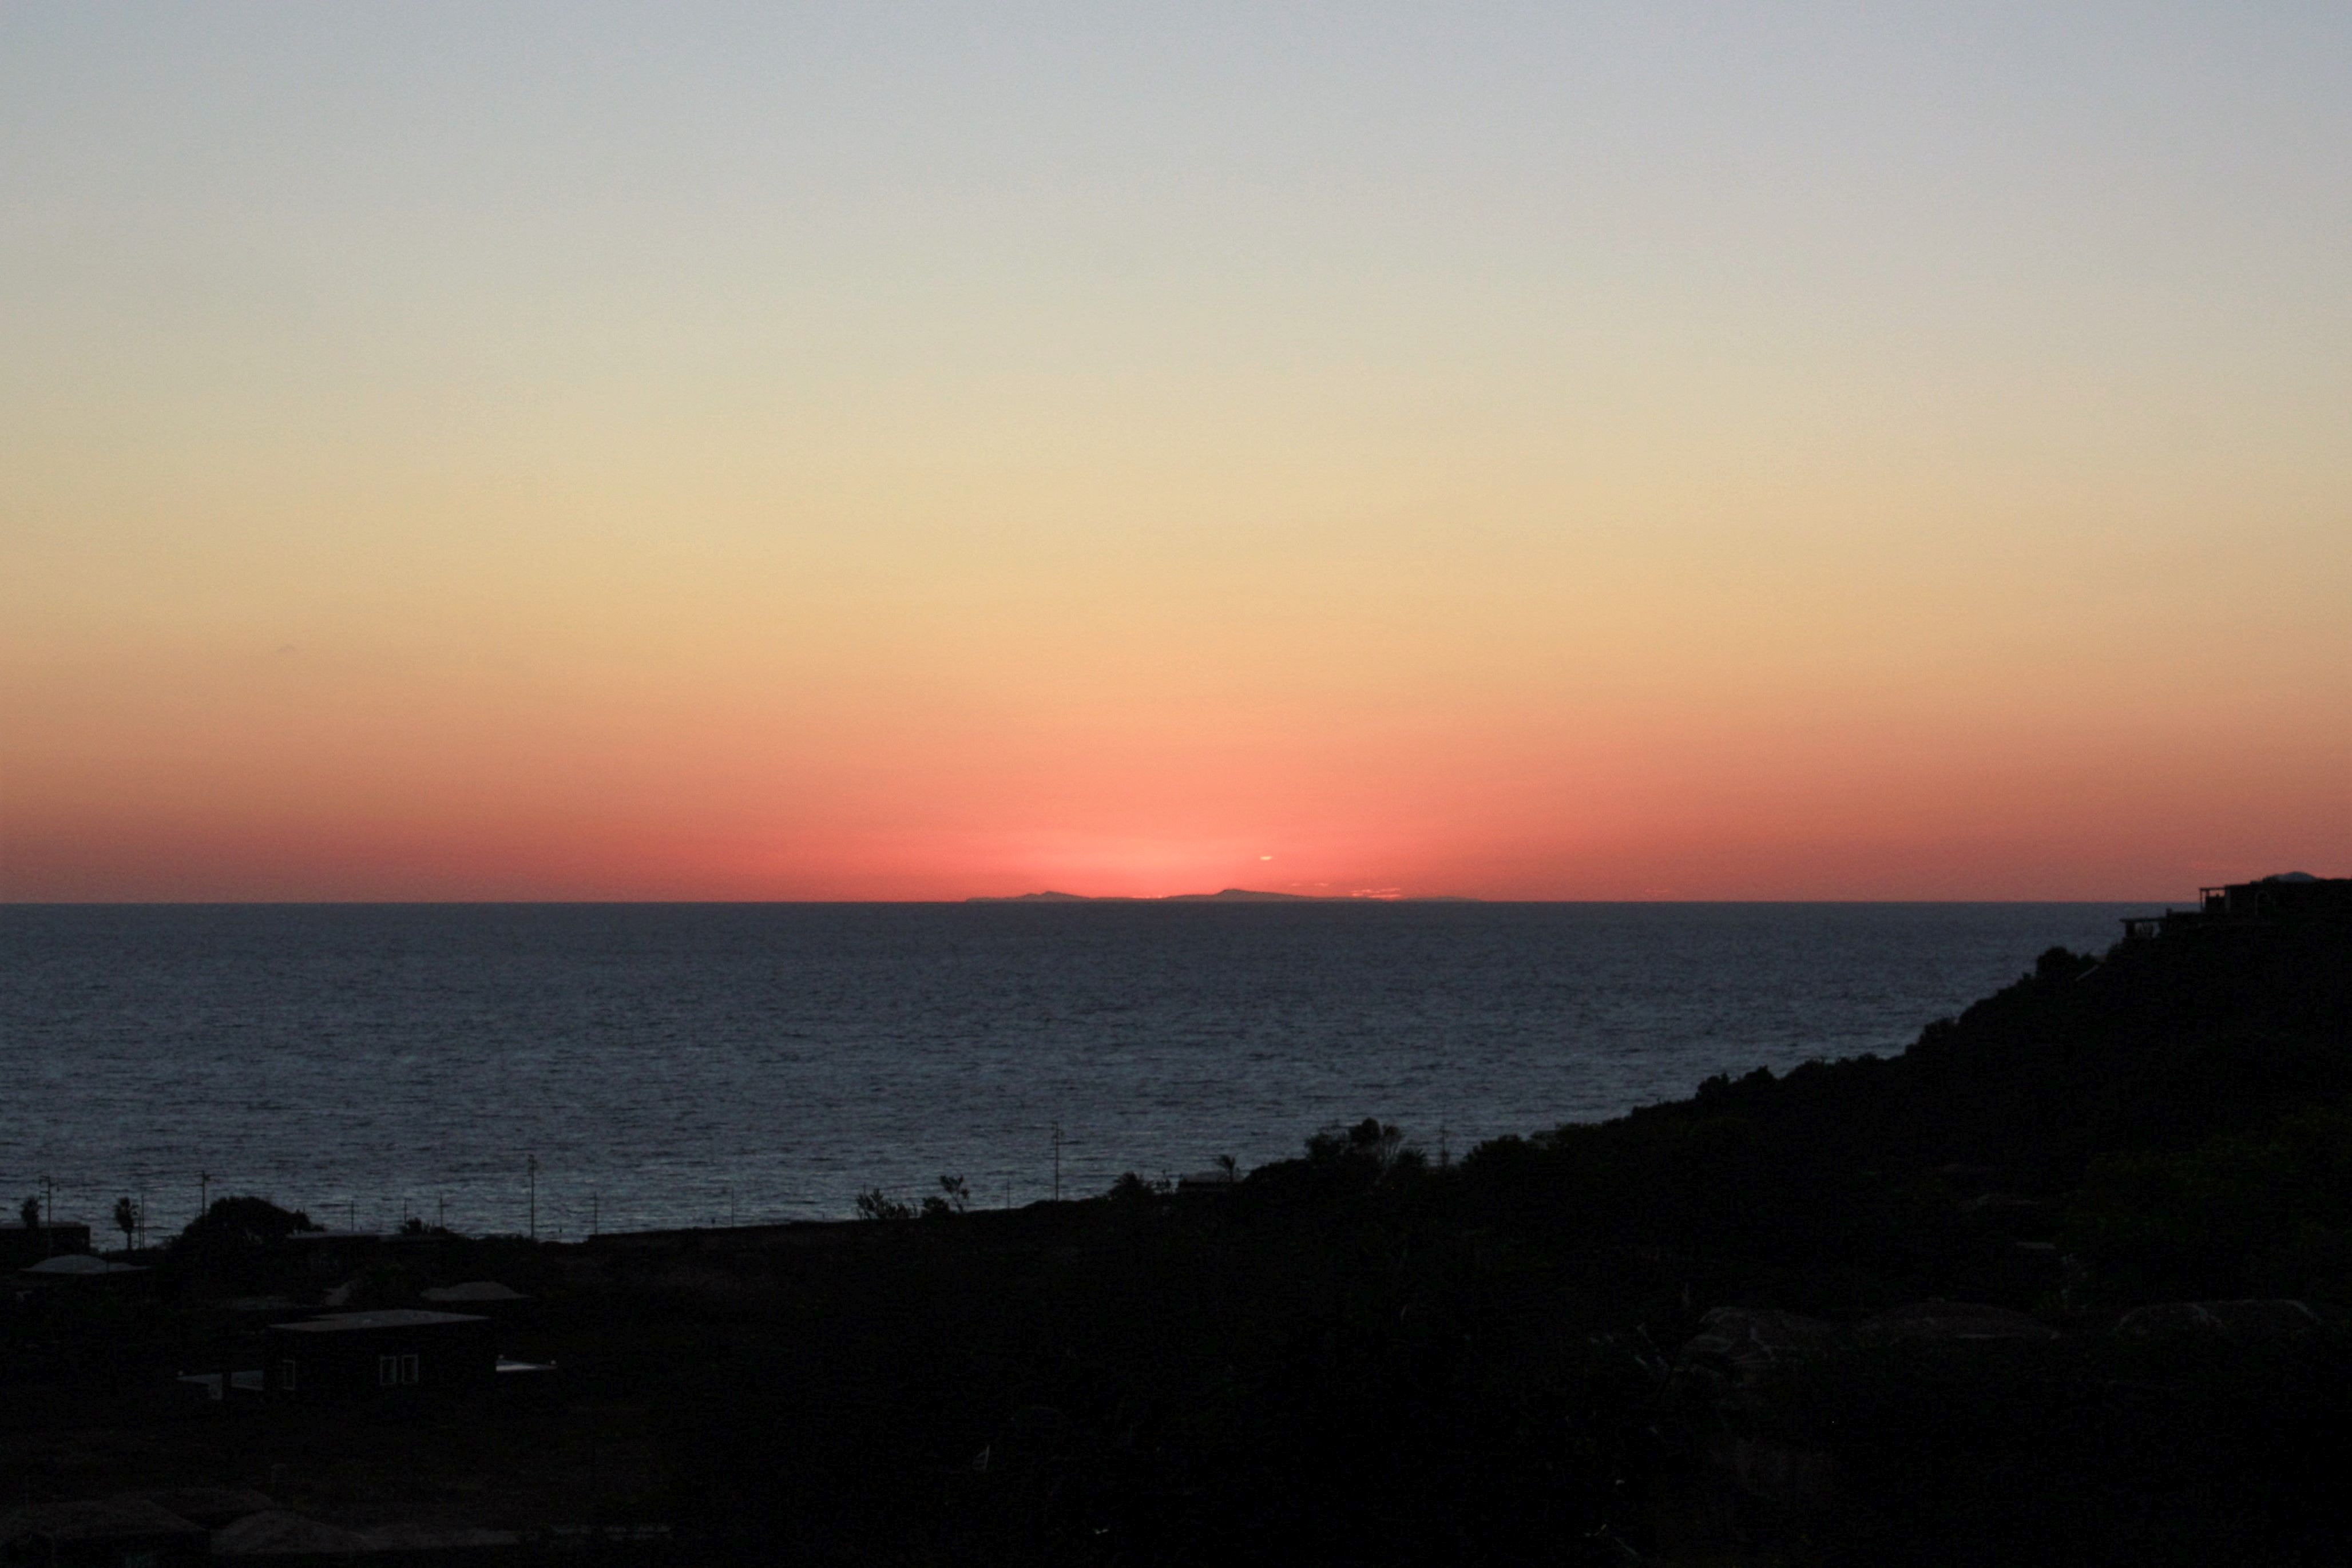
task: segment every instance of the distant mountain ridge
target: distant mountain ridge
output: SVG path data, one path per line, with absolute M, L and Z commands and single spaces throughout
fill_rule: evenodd
M 1135 902 L 1203 903 L 1412 902 L 1474 903 L 1478 900 L 1453 895 L 1389 899 L 1344 894 L 1304 894 L 1230 887 L 1210 894 L 1186 894 L 1150 897 L 1129 895 L 1093 896 L 1048 890 L 1014 895 L 970 897 L 964 902 L 978 904 L 1013 903 L 1131 903 Z

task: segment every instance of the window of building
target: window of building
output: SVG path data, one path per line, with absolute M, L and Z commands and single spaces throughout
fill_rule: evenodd
M 282 1390 L 292 1391 L 297 1388 L 298 1364 L 293 1358 L 284 1358 L 278 1364 L 279 1385 Z
M 385 1355 L 378 1357 L 378 1382 L 380 1386 L 394 1386 L 398 1381 L 399 1357 Z
M 419 1383 L 421 1357 L 413 1354 L 401 1356 L 399 1374 L 401 1383 L 409 1385 L 415 1385 Z

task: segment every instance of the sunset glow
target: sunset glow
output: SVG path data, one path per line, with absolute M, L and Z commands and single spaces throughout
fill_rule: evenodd
M 2161 898 L 2283 869 L 2352 870 L 2352 26 L 2335 9 L 1851 12 L 1648 9 L 1037 11 L 226 6 L 10 9 L 0 46 L 0 894 L 14 899 L 877 899 L 1270 889 L 1521 898 Z

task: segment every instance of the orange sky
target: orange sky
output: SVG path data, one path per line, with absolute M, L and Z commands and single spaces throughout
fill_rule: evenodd
M 62 10 L 0 18 L 0 896 L 15 899 L 936 898 L 1038 889 L 1147 894 L 1242 886 L 1530 898 L 2182 898 L 2200 883 L 2352 862 L 2352 98 L 2342 19 L 2316 13 L 2232 31 L 2188 10 L 1871 24 L 1798 7 L 1775 20 L 1369 11 L 1278 26 L 1249 9 L 1108 20 L 1080 9 L 911 30 L 833 14 L 698 9 L 658 30 L 633 11 L 244 10 L 100 20 Z

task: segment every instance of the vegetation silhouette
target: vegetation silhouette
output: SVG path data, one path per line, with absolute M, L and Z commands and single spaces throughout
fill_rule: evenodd
M 1617 1120 L 1493 1140 L 1443 1164 L 1378 1116 L 1316 1130 L 1297 1157 L 1178 1186 L 1129 1173 L 1102 1199 L 976 1210 L 953 1176 L 917 1204 L 869 1189 L 853 1222 L 547 1243 L 409 1234 L 372 1261 L 337 1262 L 303 1217 L 250 1197 L 220 1199 L 167 1249 L 146 1296 L 36 1291 L 6 1316 L 5 1376 L 54 1388 L 9 1436 L 29 1465 L 74 1430 L 146 1420 L 139 1443 L 76 1442 L 76 1453 L 181 1454 L 174 1481 L 255 1485 L 205 1433 L 140 1416 L 136 1396 L 185 1360 L 219 1366 L 236 1343 L 216 1301 L 236 1291 L 416 1305 L 432 1286 L 496 1279 L 530 1299 L 503 1348 L 562 1368 L 561 1400 L 262 1416 L 245 1444 L 331 1500 L 363 1470 L 383 1489 L 488 1487 L 543 1517 L 665 1521 L 691 1561 L 1087 1564 L 1622 1563 L 1886 1564 L 2315 1563 L 2352 1560 L 2335 1458 L 2352 1375 L 2352 925 L 2257 920 L 2167 930 L 2095 957 L 2061 950 L 1900 1053 L 1725 1078 Z

